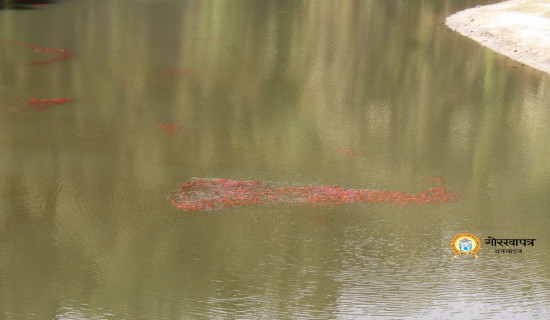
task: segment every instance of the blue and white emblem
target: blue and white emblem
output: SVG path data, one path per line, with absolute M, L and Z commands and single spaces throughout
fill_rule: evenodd
M 459 247 L 460 251 L 464 252 L 468 252 L 472 250 L 472 241 L 469 239 L 461 239 L 459 243 Z

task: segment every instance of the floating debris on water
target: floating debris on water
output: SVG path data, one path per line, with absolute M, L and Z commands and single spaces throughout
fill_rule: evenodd
M 429 204 L 433 205 L 455 200 L 457 196 L 446 188 L 440 178 L 436 178 L 437 186 L 433 188 L 415 193 L 364 189 L 348 189 L 338 186 L 317 186 L 313 185 L 299 186 L 282 183 L 275 183 L 256 180 L 251 181 L 217 178 L 215 179 L 194 179 L 183 184 L 180 190 L 172 192 L 169 198 L 174 207 L 187 211 L 200 211 L 241 205 L 283 203 L 311 204 L 315 206 L 370 202 L 375 203 L 395 203 L 403 205 L 412 204 L 424 205 Z

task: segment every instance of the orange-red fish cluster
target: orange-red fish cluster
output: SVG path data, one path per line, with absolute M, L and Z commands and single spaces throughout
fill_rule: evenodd
M 330 205 L 371 202 L 376 203 L 395 203 L 404 205 L 411 204 L 438 204 L 455 200 L 457 196 L 445 188 L 441 179 L 437 178 L 437 187 L 415 193 L 362 189 L 348 189 L 337 186 L 297 186 L 277 184 L 255 180 L 251 181 L 224 179 L 202 179 L 192 180 L 183 184 L 180 190 L 171 193 L 170 200 L 174 207 L 187 211 L 209 210 L 219 208 L 242 205 L 280 203 L 291 203 L 319 205 Z
M 46 64 L 60 61 L 68 59 L 76 54 L 66 49 L 60 49 L 45 47 L 41 47 L 33 44 L 29 44 L 21 42 L 8 40 L 0 39 L 0 43 L 5 44 L 19 46 L 28 48 L 37 53 L 55 55 L 49 59 L 31 62 L 30 64 L 34 66 L 42 65 Z
M 344 153 L 350 156 L 354 156 L 358 153 L 355 150 L 346 148 L 342 148 L 344 149 L 338 149 L 338 153 Z
M 71 100 L 68 98 L 54 98 L 50 99 L 38 98 L 33 97 L 29 99 L 23 99 L 23 101 L 39 110 L 41 110 L 51 106 L 65 104 L 70 102 Z
M 162 129 L 167 134 L 172 135 L 176 135 L 179 130 L 179 126 L 175 125 L 167 124 L 157 124 L 158 128 Z
M 49 99 L 32 97 L 30 98 L 24 98 L 20 100 L 25 103 L 23 105 L 19 104 L 6 103 L 6 107 L 8 107 L 12 112 L 35 111 L 41 111 L 47 108 L 52 106 L 66 104 L 72 101 L 68 98 L 57 98 Z M 19 100 L 19 98 L 15 98 L 15 100 Z

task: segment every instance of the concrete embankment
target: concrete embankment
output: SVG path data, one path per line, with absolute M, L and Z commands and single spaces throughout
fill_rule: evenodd
M 453 30 L 478 42 L 482 45 L 522 63 L 550 74 L 550 0 L 512 0 L 492 5 L 480 6 L 455 13 L 446 19 L 446 25 Z

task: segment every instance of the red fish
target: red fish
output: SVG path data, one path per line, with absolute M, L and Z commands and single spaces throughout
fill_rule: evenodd
M 176 135 L 179 130 L 179 126 L 175 125 L 167 124 L 158 124 L 157 127 L 164 130 L 165 133 L 171 135 Z
M 76 54 L 66 49 L 58 49 L 46 47 L 42 47 L 37 45 L 31 44 L 15 41 L 0 39 L 0 43 L 5 44 L 19 46 L 28 48 L 37 53 L 56 55 L 51 58 L 45 60 L 35 61 L 30 63 L 31 65 L 36 66 L 47 64 L 64 60 L 68 59 L 76 55 Z
M 67 98 L 54 98 L 50 99 L 32 97 L 28 98 L 24 98 L 20 100 L 25 103 L 21 107 L 21 103 L 10 102 L 5 104 L 12 112 L 33 111 L 41 111 L 47 108 L 52 106 L 66 104 L 71 102 L 71 99 Z M 15 100 L 17 101 L 20 99 L 16 97 Z
M 366 202 L 383 203 L 381 202 L 403 204 L 429 204 L 433 205 L 455 200 L 457 195 L 446 189 L 441 179 L 437 177 L 437 187 L 415 193 L 406 193 L 393 191 L 361 189 L 349 189 L 336 186 L 295 186 L 286 184 L 275 184 L 270 182 L 222 179 L 203 179 L 193 180 L 183 184 L 180 190 L 171 193 L 170 201 L 174 207 L 187 211 L 207 210 L 240 205 L 279 203 L 311 204 L 315 206 Z
M 46 60 L 36 61 L 31 62 L 30 64 L 34 66 L 37 66 L 56 62 L 66 60 L 76 55 L 76 54 L 68 50 L 62 49 L 56 49 L 55 54 L 56 52 L 56 56 Z
M 29 99 L 21 99 L 34 109 L 34 111 L 39 111 L 49 107 L 52 106 L 65 104 L 70 102 L 72 101 L 68 98 L 55 98 L 51 99 L 37 98 L 33 97 Z
M 354 150 L 346 148 L 342 149 L 338 149 L 338 152 L 341 153 L 345 153 L 350 156 L 355 156 L 356 154 L 356 152 Z

